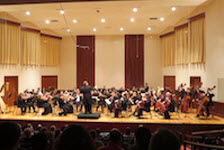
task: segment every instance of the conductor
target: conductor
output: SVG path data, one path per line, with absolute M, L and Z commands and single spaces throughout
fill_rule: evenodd
M 87 81 L 85 81 L 84 80 L 83 85 L 81 88 L 80 93 L 84 94 L 83 95 L 83 101 L 85 108 L 85 114 L 89 113 L 91 114 L 92 112 L 91 111 L 92 99 L 91 92 L 93 88 L 90 86 L 89 85 Z

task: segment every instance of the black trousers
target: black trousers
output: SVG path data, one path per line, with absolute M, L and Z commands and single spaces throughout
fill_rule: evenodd
M 91 103 L 86 102 L 84 105 L 85 105 L 85 113 L 91 113 L 92 106 Z

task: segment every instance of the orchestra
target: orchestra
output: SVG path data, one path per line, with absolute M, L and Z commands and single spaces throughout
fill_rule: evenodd
M 88 96 L 89 99 L 87 101 L 82 93 L 86 90 L 84 86 L 81 90 L 77 88 L 73 90 L 69 91 L 63 90 L 59 90 L 52 88 L 45 89 L 42 91 L 39 89 L 30 91 L 26 90 L 22 93 L 19 94 L 14 104 L 21 109 L 21 114 L 30 113 L 32 108 L 32 112 L 37 113 L 37 108 L 44 108 L 44 112 L 41 113 L 41 115 L 46 115 L 53 112 L 53 109 L 56 107 L 61 110 L 57 115 L 62 116 L 62 115 L 73 114 L 73 112 L 82 112 L 82 107 L 85 106 L 87 112 L 91 113 L 92 104 L 96 106 L 96 112 L 100 112 L 105 113 L 104 109 L 107 108 L 109 113 L 114 113 L 115 118 L 123 117 L 123 112 L 127 114 L 126 116 L 131 116 L 133 115 L 139 118 L 145 114 L 142 112 L 148 113 L 152 116 L 151 111 L 155 111 L 160 116 L 164 116 L 165 119 L 170 119 L 170 112 L 176 112 L 189 113 L 190 109 L 188 108 L 194 107 L 196 110 L 196 117 L 203 116 L 207 118 L 211 115 L 213 119 L 214 109 L 214 105 L 212 100 L 214 96 L 213 90 L 215 89 L 215 86 L 211 88 L 207 88 L 206 92 L 201 89 L 202 83 L 196 86 L 192 86 L 188 89 L 185 84 L 181 83 L 175 91 L 172 91 L 169 89 L 158 88 L 157 90 L 153 89 L 146 84 L 145 87 L 139 88 L 134 87 L 130 89 L 119 88 L 121 89 L 102 87 L 104 88 L 97 88 L 87 87 L 88 91 L 91 95 Z M 86 107 L 86 104 L 91 105 Z

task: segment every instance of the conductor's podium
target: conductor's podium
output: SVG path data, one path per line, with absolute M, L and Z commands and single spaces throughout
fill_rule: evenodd
M 78 119 L 99 119 L 100 117 L 100 113 L 93 113 L 89 114 L 81 113 L 78 115 Z

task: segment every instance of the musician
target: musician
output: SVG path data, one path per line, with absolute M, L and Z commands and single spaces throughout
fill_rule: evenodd
M 25 92 L 28 96 L 27 102 L 26 105 L 28 106 L 29 112 L 30 113 L 31 112 L 31 108 L 32 108 L 34 113 L 35 111 L 36 113 L 34 104 L 35 100 L 35 93 L 34 89 L 31 91 L 29 93 L 27 89 Z
M 97 105 L 96 110 L 97 112 L 100 106 L 102 111 L 103 112 L 104 112 L 104 108 L 105 104 L 106 95 L 105 95 L 101 92 L 105 92 L 106 90 L 106 89 L 99 91 L 98 92 Z
M 87 81 L 85 81 L 84 80 L 83 85 L 81 88 L 80 93 L 84 94 L 83 95 L 83 101 L 85 108 L 85 114 L 90 113 L 91 115 L 92 111 L 91 112 L 92 104 L 92 98 L 91 91 L 94 89 L 90 86 L 89 85 Z
M 212 118 L 214 118 L 213 114 L 214 110 L 213 96 L 214 97 L 215 96 L 213 92 L 211 91 L 217 86 L 212 87 L 214 88 L 208 88 L 207 91 L 206 96 L 208 96 L 209 100 L 209 101 L 206 105 L 206 111 L 207 117 L 211 116 L 209 115 L 212 114 Z
M 117 118 L 118 118 L 123 109 L 122 107 L 122 103 L 120 99 L 118 99 L 114 101 L 114 105 L 115 103 L 114 108 L 114 117 Z
M 43 104 L 44 112 L 43 111 L 42 115 L 46 115 L 50 113 L 52 113 L 52 107 L 50 103 L 49 104 L 50 99 L 51 101 L 53 97 L 51 96 L 49 92 L 45 92 L 43 95 L 39 95 L 41 100 L 42 100 Z
M 74 90 L 76 91 L 73 92 L 74 101 L 75 99 L 74 104 L 76 105 L 76 109 L 77 113 L 79 110 L 81 113 L 83 106 L 83 101 L 82 97 L 80 93 L 80 91 L 78 88 Z
M 148 92 L 149 88 L 148 82 L 147 84 L 146 82 L 144 88 L 145 92 Z
M 21 114 L 24 115 L 26 111 L 26 104 L 24 99 L 23 98 L 23 93 L 20 93 L 17 98 L 17 107 L 20 107 L 21 111 Z
M 66 91 L 67 92 L 63 93 L 60 97 L 60 100 L 62 100 L 61 108 L 63 111 L 59 113 L 59 117 L 60 116 L 64 115 L 65 117 L 69 112 L 69 114 L 73 113 L 73 107 L 70 103 L 71 101 L 75 99 L 71 94 L 72 93 L 70 93 Z

